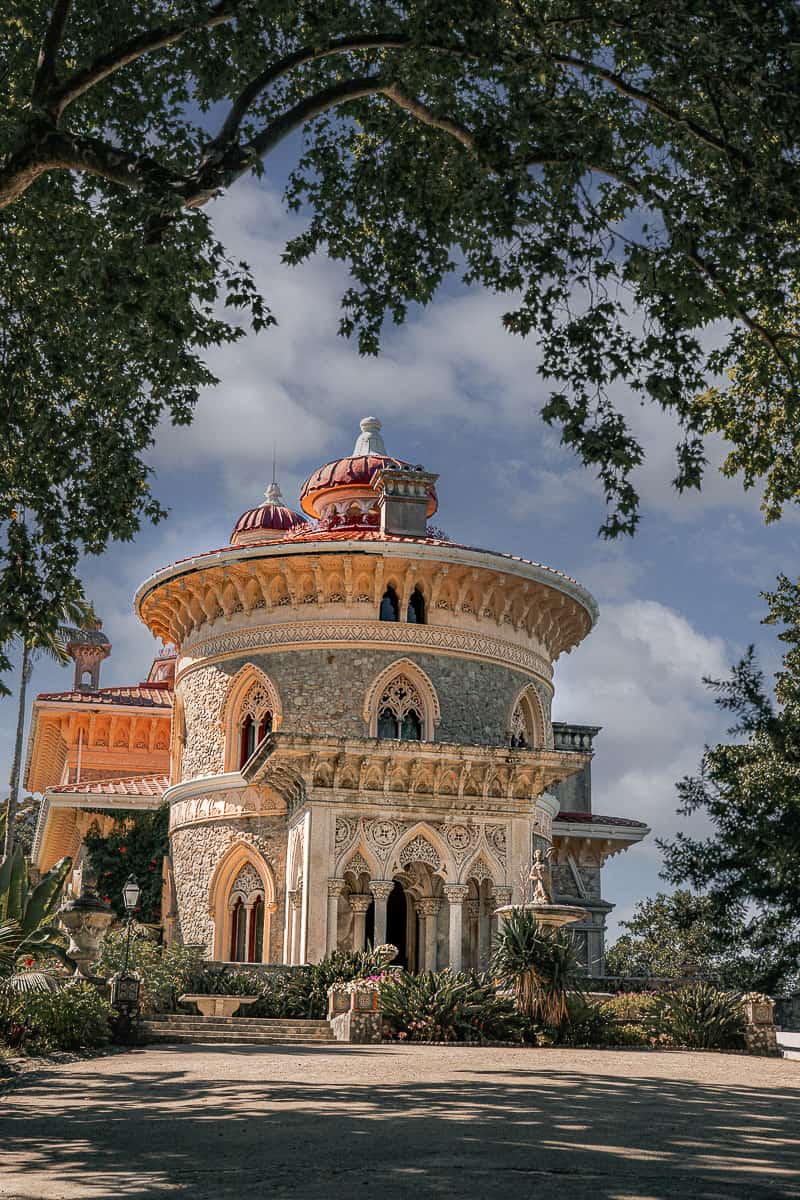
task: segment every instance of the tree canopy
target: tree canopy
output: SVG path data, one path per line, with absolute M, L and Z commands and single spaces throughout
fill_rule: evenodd
M 198 390 L 214 380 L 202 357 L 209 347 L 244 335 L 238 307 L 258 330 L 274 321 L 245 264 L 231 260 L 215 236 L 204 206 L 246 174 L 269 171 L 279 146 L 292 157 L 285 201 L 308 217 L 305 229 L 284 250 L 290 264 L 322 251 L 350 268 L 340 327 L 366 353 L 377 353 L 384 320 L 403 321 L 411 305 L 426 305 L 449 274 L 508 296 L 505 327 L 535 340 L 548 393 L 542 414 L 601 480 L 609 505 L 605 533 L 633 532 L 639 516 L 632 475 L 644 452 L 610 393 L 620 387 L 671 412 L 680 427 L 675 484 L 680 490 L 701 485 L 707 434 L 722 431 L 731 447 L 724 469 L 764 488 L 769 520 L 800 493 L 797 421 L 800 14 L 793 0 L 678 0 L 659 6 L 633 0 L 404 0 L 393 4 L 371 0 L 119 0 L 7 0 L 0 15 L 0 368 L 2 372 L 0 645 L 25 622 L 48 622 L 54 598 L 78 594 L 77 560 L 164 514 L 150 490 L 146 453 L 160 418 L 189 422 Z
M 721 708 L 734 714 L 736 723 L 729 732 L 734 740 L 706 749 L 699 774 L 678 783 L 682 814 L 702 813 L 711 822 L 712 834 L 700 839 L 681 832 L 671 841 L 659 843 L 665 854 L 664 877 L 674 884 L 688 884 L 705 892 L 711 906 L 710 917 L 722 941 L 737 915 L 742 915 L 736 939 L 761 961 L 761 985 L 770 988 L 800 973 L 800 586 L 781 575 L 776 592 L 765 594 L 769 608 L 767 622 L 784 626 L 778 636 L 788 647 L 776 677 L 773 698 L 751 648 L 725 681 L 706 680 Z

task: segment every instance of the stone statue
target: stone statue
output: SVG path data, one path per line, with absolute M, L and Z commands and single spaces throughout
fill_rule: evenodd
M 550 870 L 548 865 L 545 861 L 541 849 L 536 849 L 529 875 L 529 880 L 533 886 L 532 904 L 552 904 L 550 878 Z

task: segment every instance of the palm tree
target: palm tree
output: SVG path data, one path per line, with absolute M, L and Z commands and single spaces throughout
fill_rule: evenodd
M 575 940 L 569 932 L 543 927 L 529 908 L 513 908 L 495 937 L 491 969 L 503 985 L 513 989 L 518 1010 L 522 1015 L 540 1021 L 547 1026 L 560 1026 L 567 1017 L 567 991 L 580 991 L 583 969 Z
M 42 958 L 56 958 L 74 969 L 75 964 L 66 954 L 64 933 L 54 925 L 64 884 L 72 866 L 70 858 L 61 859 L 32 890 L 27 862 L 18 847 L 0 866 L 0 986 L 17 991 L 43 990 L 54 985 L 50 977 L 41 971 L 19 970 L 20 964 Z
M 28 686 L 36 660 L 42 654 L 63 665 L 69 663 L 67 644 L 78 628 L 97 621 L 91 605 L 84 601 L 72 600 L 63 604 L 60 615 L 61 621 L 52 631 L 35 630 L 21 640 L 22 644 L 20 686 L 18 701 L 16 734 L 10 781 L 10 788 L 6 808 L 4 845 L 2 863 L 11 857 L 14 847 L 16 813 L 18 808 L 23 747 L 23 740 Z

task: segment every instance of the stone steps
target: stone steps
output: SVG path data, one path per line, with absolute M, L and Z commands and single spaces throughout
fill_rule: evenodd
M 777 1036 L 777 1042 L 779 1050 L 784 1058 L 794 1060 L 800 1060 L 800 1033 L 794 1032 L 778 1031 Z
M 238 1042 L 249 1044 L 301 1043 L 330 1043 L 335 1041 L 328 1022 L 323 1020 L 297 1020 L 263 1019 L 240 1017 L 202 1017 L 178 1014 L 170 1014 L 141 1019 L 139 1032 L 149 1041 L 193 1043 Z

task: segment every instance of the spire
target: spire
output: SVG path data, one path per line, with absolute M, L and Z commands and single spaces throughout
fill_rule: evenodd
M 283 504 L 283 497 L 279 486 L 276 481 L 276 443 L 273 441 L 273 449 L 272 480 L 264 494 L 266 499 L 270 503 L 278 505 Z
M 387 455 L 383 439 L 380 432 L 381 428 L 380 420 L 372 416 L 368 416 L 361 419 L 360 426 L 361 432 L 356 441 L 352 457 L 374 455 Z

